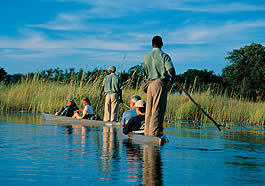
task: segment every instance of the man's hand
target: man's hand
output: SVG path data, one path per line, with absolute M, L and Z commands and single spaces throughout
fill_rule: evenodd
M 101 89 L 99 96 L 99 102 L 101 102 L 102 98 L 102 94 L 104 90 L 104 86 L 102 86 Z
M 171 80 L 172 82 L 176 82 L 177 80 L 175 70 L 176 69 L 172 68 L 168 70 L 171 76 Z
M 171 79 L 171 80 L 173 83 L 177 82 L 177 77 L 176 76 L 172 76 Z

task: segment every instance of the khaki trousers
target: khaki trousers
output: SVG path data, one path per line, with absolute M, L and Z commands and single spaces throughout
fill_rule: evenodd
M 113 93 L 111 94 L 107 94 L 105 100 L 104 117 L 104 121 L 108 121 L 112 122 L 113 121 L 117 121 L 118 118 L 117 118 L 119 103 L 119 97 L 117 93 Z
M 145 119 L 145 127 L 144 134 L 147 136 L 158 136 L 159 132 L 163 132 L 163 124 L 167 101 L 167 86 L 165 82 L 158 80 L 153 80 L 148 87 L 147 92 L 146 112 Z

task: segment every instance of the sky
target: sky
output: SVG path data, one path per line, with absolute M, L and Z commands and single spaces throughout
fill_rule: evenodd
M 177 73 L 182 73 L 189 69 L 206 69 L 211 70 L 221 75 L 222 69 L 229 63 L 225 58 L 231 50 L 256 42 L 265 45 L 265 1 L 261 0 L 177 0 L 155 0 L 149 1 L 145 0 L 123 0 L 119 1 L 109 0 L 6 0 L 0 2 L 0 67 L 4 68 L 9 74 L 33 72 L 51 68 L 59 67 L 63 69 L 70 68 L 90 70 L 97 68 L 107 68 L 111 65 L 115 65 L 119 71 L 126 70 L 133 66 L 141 64 L 144 55 L 152 50 L 151 41 L 153 36 L 158 35 L 162 36 L 164 44 L 163 51 L 170 55 L 174 64 Z

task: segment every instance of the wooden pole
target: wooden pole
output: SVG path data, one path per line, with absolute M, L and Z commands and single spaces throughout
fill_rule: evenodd
M 204 112 L 204 109 L 197 103 L 195 101 L 185 89 L 177 82 L 175 82 L 178 87 L 184 92 L 195 105 L 198 109 L 202 111 L 211 121 L 215 124 L 219 131 L 221 131 L 220 125 L 221 127 L 221 125 L 216 122 L 205 110 Z
M 123 105 L 129 109 L 130 109 L 130 106 L 126 105 L 128 104 L 123 103 Z

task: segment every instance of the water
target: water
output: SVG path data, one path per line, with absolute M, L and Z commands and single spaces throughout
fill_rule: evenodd
M 170 142 L 162 147 L 157 147 L 132 143 L 119 137 L 115 128 L 108 127 L 90 128 L 78 125 L 60 126 L 53 123 L 45 123 L 40 116 L 34 116 L 30 114 L 14 114 L 0 114 L 0 185 L 103 185 L 109 184 L 122 185 L 162 185 L 265 185 L 265 132 L 261 130 L 229 129 L 219 132 L 213 128 L 203 128 L 199 129 L 189 125 L 176 128 L 167 128 L 166 132 Z

